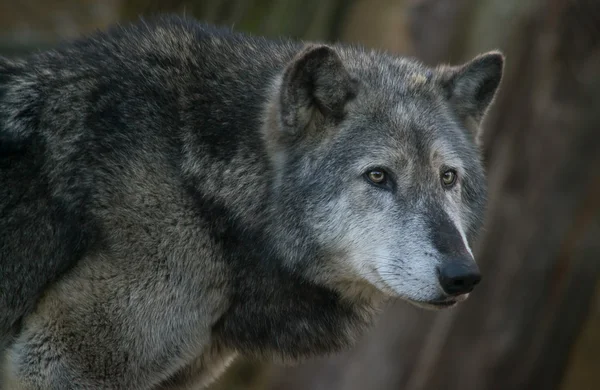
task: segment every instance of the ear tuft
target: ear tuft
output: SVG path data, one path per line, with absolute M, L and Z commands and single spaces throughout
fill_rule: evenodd
M 296 133 L 307 127 L 314 118 L 315 113 L 327 118 L 338 119 L 343 116 L 346 104 L 356 93 L 355 82 L 345 68 L 341 59 L 332 47 L 321 45 L 311 45 L 298 54 L 287 67 L 283 76 L 279 98 L 281 123 L 285 132 Z
M 501 81 L 504 67 L 504 55 L 498 51 L 492 51 L 476 57 L 471 61 L 461 66 L 444 70 L 444 74 L 442 78 L 444 87 L 446 91 L 449 100 L 457 112 L 460 118 L 465 121 L 473 120 L 478 126 L 483 119 L 495 96 Z

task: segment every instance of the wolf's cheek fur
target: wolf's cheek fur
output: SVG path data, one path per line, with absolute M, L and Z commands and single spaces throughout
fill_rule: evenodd
M 442 293 L 438 286 L 436 271 L 439 257 L 428 236 L 426 225 L 420 216 L 400 210 L 393 197 L 385 192 L 378 194 L 369 189 L 358 192 L 359 184 L 351 191 L 347 189 L 341 197 L 334 199 L 315 211 L 316 215 L 310 217 L 320 221 L 315 227 L 321 247 L 329 253 L 335 253 L 340 262 L 334 271 L 336 275 L 334 279 L 341 282 L 354 281 L 364 281 L 374 286 L 386 295 L 414 301 L 426 301 L 438 299 Z

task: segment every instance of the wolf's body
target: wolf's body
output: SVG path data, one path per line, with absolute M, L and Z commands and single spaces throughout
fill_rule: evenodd
M 156 22 L 115 29 L 19 61 L 0 61 L 0 345 L 4 350 L 0 389 L 112 388 L 119 389 L 196 388 L 210 381 L 236 353 L 289 362 L 346 348 L 370 322 L 379 303 L 390 295 L 428 306 L 448 306 L 465 296 L 477 280 L 460 279 L 469 285 L 450 291 L 441 276 L 449 263 L 476 274 L 469 246 L 480 224 L 485 196 L 485 183 L 474 135 L 500 81 L 502 58 L 497 54 L 484 55 L 463 68 L 430 69 L 416 62 L 358 48 L 311 45 L 251 37 L 174 18 Z M 460 181 L 442 188 L 439 169 L 456 171 Z M 385 171 L 386 182 L 369 182 L 373 171 Z

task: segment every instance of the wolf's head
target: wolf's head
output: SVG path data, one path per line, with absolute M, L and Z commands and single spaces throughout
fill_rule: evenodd
M 307 47 L 291 61 L 276 83 L 265 124 L 265 135 L 275 174 L 272 185 L 279 207 L 282 224 L 293 225 L 298 235 L 293 239 L 316 248 L 316 258 L 295 261 L 294 266 L 308 270 L 312 277 L 337 286 L 374 286 L 380 291 L 425 307 L 446 307 L 464 299 L 479 281 L 480 276 L 471 247 L 482 221 L 486 194 L 485 178 L 477 142 L 480 124 L 497 90 L 503 72 L 503 56 L 496 52 L 484 54 L 461 66 L 429 68 L 415 61 L 357 49 L 316 45 Z

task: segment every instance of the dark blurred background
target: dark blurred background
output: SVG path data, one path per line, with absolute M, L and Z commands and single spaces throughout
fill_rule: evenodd
M 306 40 L 346 41 L 416 57 L 429 64 L 462 62 L 481 52 L 500 48 L 508 57 L 500 94 L 485 124 L 484 149 L 490 180 L 490 200 L 485 233 L 475 247 L 485 280 L 468 301 L 456 309 L 440 313 L 424 312 L 398 302 L 388 307 L 373 330 L 350 352 L 288 368 L 240 360 L 213 389 L 418 390 L 558 389 L 565 390 L 600 390 L 600 145 L 600 0 L 147 0 L 0 0 L 0 55 L 17 56 L 54 46 L 59 40 L 70 39 L 117 22 L 123 23 L 161 12 L 186 13 L 204 21 L 232 26 L 236 29 L 266 36 L 283 35 Z

